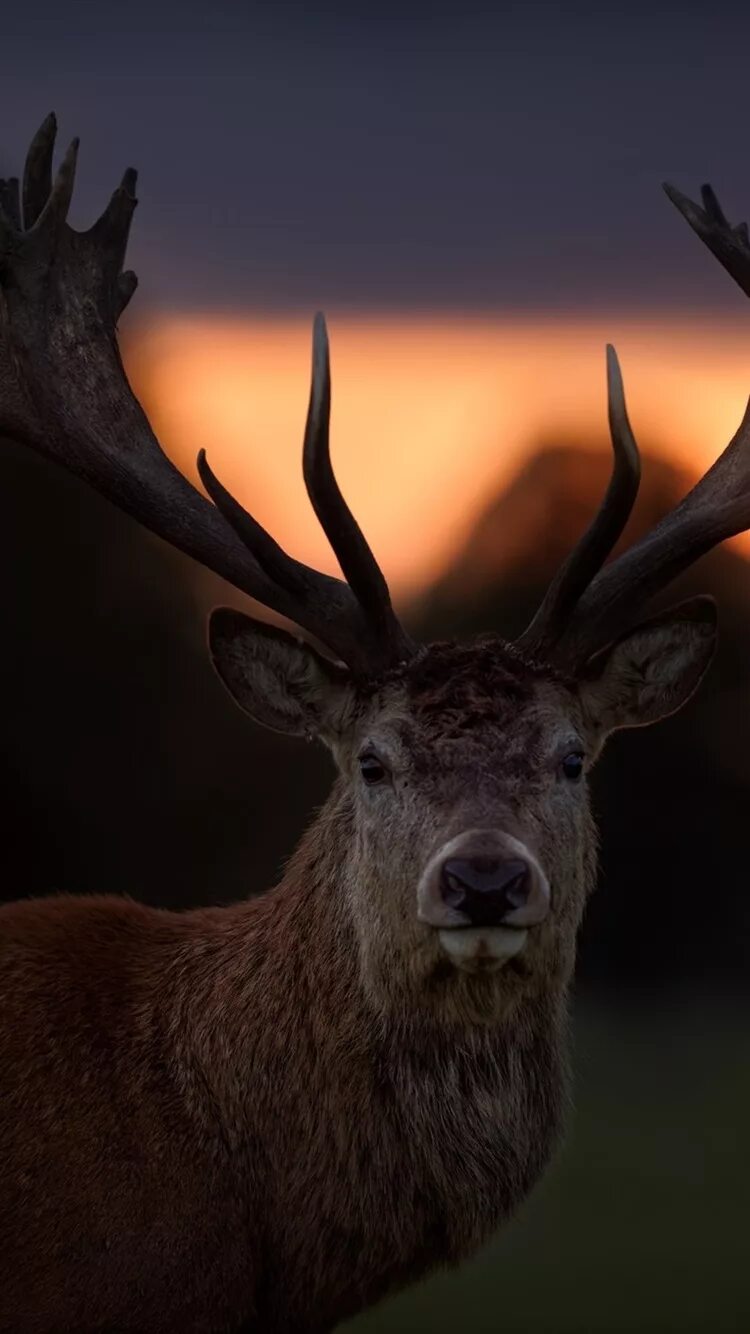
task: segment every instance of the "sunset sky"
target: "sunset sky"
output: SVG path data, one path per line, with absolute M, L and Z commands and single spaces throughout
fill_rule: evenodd
M 330 323 L 333 375 L 332 452 L 340 482 L 382 562 L 396 594 L 415 593 L 448 560 L 489 494 L 503 486 L 535 444 L 577 441 L 607 447 L 604 344 L 616 333 L 633 426 L 642 441 L 697 475 L 708 467 L 738 426 L 748 393 L 747 337 L 740 323 L 713 321 L 710 340 L 699 321 L 624 317 L 480 319 L 436 314 L 430 318 L 333 318 Z M 129 360 L 132 375 L 168 455 L 194 480 L 197 451 L 205 446 L 214 469 L 235 494 L 295 556 L 334 572 L 333 558 L 304 493 L 301 471 L 301 440 L 309 386 L 310 329 L 302 319 L 231 320 L 203 315 L 159 320 L 135 339 Z
M 330 315 L 334 373 L 333 453 L 342 483 L 398 590 L 408 594 L 441 567 L 489 493 L 541 438 L 605 438 L 604 343 L 613 340 L 621 355 L 634 425 L 642 438 L 695 471 L 709 464 L 739 422 L 748 388 L 749 328 L 741 294 L 691 234 L 659 189 L 665 177 L 693 194 L 710 177 L 735 221 L 750 209 L 745 90 L 750 14 L 733 5 L 511 3 L 495 7 L 399 4 L 196 3 L 61 6 L 42 0 L 0 32 L 5 68 L 0 90 L 0 170 L 18 172 L 29 136 L 50 106 L 58 112 L 63 145 L 79 132 L 82 148 L 73 222 L 87 226 L 128 163 L 142 170 L 130 259 L 142 283 L 125 323 L 130 365 L 170 455 L 191 474 L 197 448 L 206 445 L 216 470 L 298 556 L 330 568 L 330 558 L 304 499 L 298 456 L 308 387 L 310 318 L 319 306 Z

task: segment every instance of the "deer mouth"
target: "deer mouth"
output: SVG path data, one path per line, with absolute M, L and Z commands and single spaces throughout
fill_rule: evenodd
M 474 974 L 497 972 L 524 950 L 528 937 L 528 929 L 522 927 L 504 926 L 487 927 L 453 926 L 438 929 L 438 939 L 444 955 L 460 970 Z

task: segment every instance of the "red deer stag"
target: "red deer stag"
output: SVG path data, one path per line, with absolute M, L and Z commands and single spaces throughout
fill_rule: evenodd
M 312 636 L 318 647 L 232 610 L 213 612 L 208 636 L 216 671 L 242 709 L 270 728 L 323 739 L 339 767 L 332 793 L 271 893 L 228 907 L 172 914 L 111 897 L 60 897 L 0 909 L 0 1326 L 6 1334 L 186 1331 L 320 1332 L 442 1264 L 457 1262 L 509 1218 L 541 1174 L 559 1137 L 566 1086 L 566 1007 L 578 926 L 595 873 L 595 838 L 585 778 L 613 729 L 646 725 L 676 710 L 693 694 L 714 652 L 713 602 L 698 598 L 638 625 L 647 601 L 712 545 L 750 525 L 750 425 L 747 418 L 715 466 L 641 544 L 604 566 L 635 500 L 640 470 L 614 352 L 607 363 L 614 471 L 603 505 L 518 643 L 490 636 L 472 644 L 414 644 L 395 616 L 383 576 L 335 481 L 328 452 L 330 385 L 325 324 L 317 318 L 303 464 L 310 499 L 346 580 L 324 576 L 292 559 L 199 462 L 206 500 L 164 458 L 122 371 L 114 327 L 136 284 L 123 267 L 136 175 L 128 170 L 102 216 L 87 233 L 68 227 L 76 149 L 73 144 L 52 183 L 53 118 L 31 143 L 23 184 L 1 184 L 0 429 L 68 466 L 152 530 Z M 709 209 L 709 226 L 723 239 L 726 224 Z

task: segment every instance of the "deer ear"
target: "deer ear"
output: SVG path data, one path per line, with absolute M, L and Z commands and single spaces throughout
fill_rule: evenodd
M 602 740 L 615 729 L 649 725 L 677 711 L 690 699 L 708 668 L 715 650 L 717 622 L 714 600 L 708 597 L 696 597 L 677 606 L 639 626 L 591 660 L 579 688 L 585 719 Z
M 215 669 L 235 702 L 257 722 L 272 729 L 294 735 L 316 735 L 331 741 L 344 730 L 351 713 L 353 697 L 349 674 L 346 669 L 326 660 L 309 645 L 280 629 L 255 620 L 229 608 L 218 608 L 211 613 L 208 630 L 209 648 Z

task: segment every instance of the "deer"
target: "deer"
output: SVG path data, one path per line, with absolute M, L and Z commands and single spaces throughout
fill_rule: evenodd
M 715 603 L 704 596 L 653 613 L 652 600 L 707 550 L 750 525 L 750 414 L 708 473 L 641 541 L 610 559 L 636 498 L 641 468 L 615 352 L 606 354 L 613 472 L 599 511 L 554 579 L 530 625 L 512 643 L 493 631 L 472 642 L 416 643 L 396 615 L 384 575 L 336 482 L 329 447 L 331 383 L 326 323 L 316 316 L 302 469 L 311 504 L 339 563 L 342 579 L 318 572 L 290 556 L 221 483 L 202 452 L 197 463 L 204 494 L 167 461 L 129 384 L 118 351 L 117 323 L 137 284 L 124 265 L 137 177 L 130 169 L 89 231 L 69 227 L 77 140 L 53 177 L 55 118 L 49 116 L 30 144 L 23 179 L 0 183 L 0 430 L 71 470 L 141 523 L 295 629 L 222 607 L 210 615 L 207 644 L 220 683 L 255 724 L 324 743 L 337 765 L 334 787 L 273 888 L 244 902 L 173 913 L 114 896 L 49 896 L 0 908 L 0 1329 L 6 1334 L 164 1334 L 168 1331 L 320 1334 L 439 1267 L 458 1264 L 511 1218 L 549 1165 L 563 1134 L 569 1097 L 568 1010 L 578 928 L 596 878 L 596 837 L 587 778 L 612 732 L 654 724 L 687 703 L 709 668 L 718 635 Z M 710 191 L 702 209 L 672 191 L 682 212 L 750 293 L 748 234 L 731 228 Z

